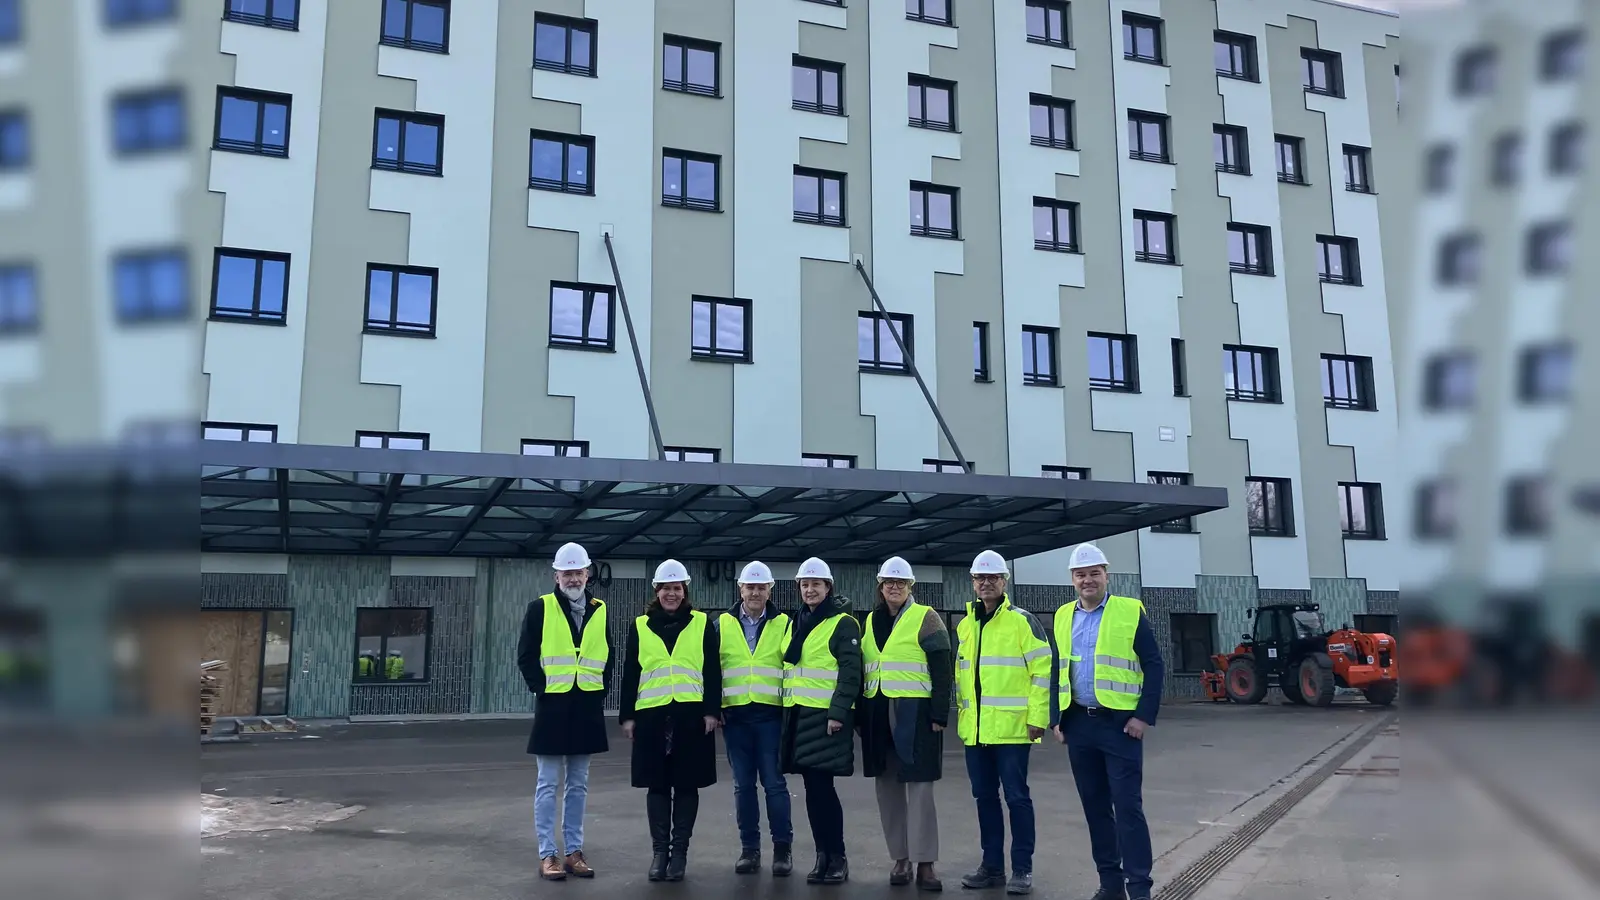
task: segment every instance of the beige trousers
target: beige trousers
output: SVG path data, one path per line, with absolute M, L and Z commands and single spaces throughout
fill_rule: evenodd
M 898 780 L 899 760 L 891 748 L 886 771 L 874 779 L 882 826 L 891 860 L 909 859 L 913 862 L 937 862 L 939 855 L 939 839 L 933 782 L 902 783 Z

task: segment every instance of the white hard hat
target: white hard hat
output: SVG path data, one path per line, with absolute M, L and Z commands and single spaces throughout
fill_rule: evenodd
M 569 571 L 586 569 L 590 567 L 591 561 L 584 547 L 576 543 L 569 542 L 560 547 L 555 556 L 552 566 L 556 571 Z
M 804 561 L 799 568 L 795 577 L 796 581 L 807 579 L 824 579 L 831 582 L 833 578 L 830 568 L 827 563 L 815 556 Z
M 760 561 L 752 561 L 744 567 L 738 579 L 738 584 L 773 584 L 775 580 L 769 567 Z
M 655 571 L 652 583 L 658 586 L 665 583 L 674 583 L 679 582 L 688 584 L 691 580 L 686 568 L 680 561 L 669 559 L 662 562 Z
M 1005 560 L 998 552 L 991 550 L 984 550 L 975 558 L 969 573 L 973 575 L 988 574 L 996 574 L 1004 576 L 1010 576 Z
M 1075 547 L 1071 555 L 1069 569 L 1075 569 L 1101 565 L 1108 565 L 1108 560 L 1102 551 L 1095 545 L 1091 543 L 1083 543 Z
M 877 574 L 878 580 L 891 579 L 901 579 L 914 582 L 915 578 L 911 566 L 903 558 L 896 556 L 885 561 Z

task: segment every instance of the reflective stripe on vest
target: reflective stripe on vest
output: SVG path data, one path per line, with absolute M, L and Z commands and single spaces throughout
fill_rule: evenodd
M 566 693 L 576 687 L 582 691 L 604 691 L 606 687 L 603 677 L 609 653 L 606 637 L 607 610 L 603 602 L 593 599 L 588 602 L 596 608 L 583 627 L 579 645 L 574 644 L 569 623 L 569 609 L 564 599 L 558 599 L 554 593 L 543 595 L 544 615 L 540 661 L 545 677 L 547 693 Z
M 1142 667 L 1133 650 L 1134 638 L 1144 607 L 1139 599 L 1110 595 L 1106 598 L 1096 638 L 1093 659 L 1095 696 L 1092 705 L 1117 710 L 1135 710 L 1145 681 Z M 1061 649 L 1063 659 L 1058 678 L 1059 707 L 1064 710 L 1072 704 L 1073 692 L 1070 663 L 1084 662 L 1074 655 L 1072 642 L 1073 622 L 1079 606 L 1074 600 L 1055 615 L 1056 646 Z
M 1030 720 L 1048 721 L 1048 674 L 1050 651 L 1048 642 L 1037 637 L 1026 615 L 1011 605 L 1008 597 L 1003 599 L 987 622 L 980 624 L 974 612 L 981 601 L 968 602 L 967 614 L 957 628 L 957 655 L 958 735 L 965 745 L 1030 743 L 1028 727 Z
M 930 608 L 911 600 L 895 620 L 887 643 L 880 650 L 870 615 L 861 642 L 864 666 L 863 697 L 875 697 L 881 691 L 885 697 L 931 697 L 933 688 L 927 657 L 920 645 L 919 635 Z
M 720 653 L 723 680 L 722 707 L 733 707 L 751 704 L 780 705 L 782 701 L 783 671 L 783 657 L 791 620 L 781 613 L 769 620 L 761 630 L 755 650 L 751 651 L 745 637 L 742 624 L 736 616 L 725 612 L 719 617 Z
M 805 640 L 798 664 L 784 663 L 782 695 L 784 707 L 803 707 L 825 709 L 831 705 L 838 681 L 838 661 L 832 654 L 829 643 L 840 622 L 847 615 L 842 613 L 833 616 L 811 630 Z M 785 641 L 785 655 L 794 630 L 789 628 Z
M 638 637 L 640 674 L 635 709 L 646 709 L 678 702 L 700 702 L 704 696 L 704 641 L 708 618 L 705 613 L 696 610 L 690 612 L 690 621 L 679 634 L 670 653 L 661 637 L 648 627 L 648 616 L 639 616 L 635 620 Z

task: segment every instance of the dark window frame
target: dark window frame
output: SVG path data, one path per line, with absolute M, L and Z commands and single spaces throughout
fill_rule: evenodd
M 747 299 L 720 297 L 696 294 L 691 296 L 691 358 L 696 360 L 733 363 L 747 363 L 753 361 L 753 351 L 752 302 Z M 737 352 L 726 351 L 718 346 L 718 310 L 723 307 L 742 309 L 742 328 L 741 345 Z M 705 347 L 698 346 L 694 340 L 694 312 L 701 303 L 709 307 L 708 325 L 710 333 L 710 345 Z
M 1253 537 L 1280 537 L 1291 538 L 1296 536 L 1292 484 L 1290 479 L 1260 476 L 1248 476 L 1245 480 L 1245 507 L 1249 534 Z M 1250 496 L 1253 487 L 1260 485 L 1262 493 L 1262 518 L 1259 524 L 1252 520 L 1254 516 L 1250 506 Z
M 1061 387 L 1062 382 L 1060 371 L 1059 328 L 1047 326 L 1024 325 L 1021 329 L 1024 345 L 1022 355 L 1022 384 L 1034 386 Z M 1041 372 L 1038 364 L 1041 345 L 1046 352 L 1048 370 Z M 1033 352 L 1033 371 L 1029 372 L 1028 351 L 1030 344 Z
M 1303 185 L 1310 185 L 1305 169 L 1304 138 L 1278 134 L 1274 136 L 1277 179 L 1280 183 Z M 1286 150 L 1289 155 L 1287 161 L 1293 165 L 1293 171 L 1287 170 L 1285 166 L 1286 161 L 1285 154 Z
M 1438 251 L 1436 278 L 1442 286 L 1467 286 L 1476 284 L 1481 276 L 1482 256 L 1482 237 L 1475 232 L 1460 232 L 1445 236 L 1441 241 Z
M 1119 350 L 1124 374 L 1123 378 L 1117 379 L 1113 374 L 1107 378 L 1095 378 L 1091 373 L 1088 379 L 1090 389 L 1120 393 L 1140 393 L 1137 339 L 1136 335 L 1099 332 L 1086 332 L 1090 355 L 1093 353 L 1093 342 L 1099 340 L 1106 341 L 1106 353 L 1107 371 L 1114 374 Z
M 821 225 L 833 227 L 846 227 L 848 223 L 847 200 L 848 178 L 847 173 L 797 166 L 792 169 L 794 178 L 809 178 L 815 180 L 817 213 L 813 214 L 798 210 L 793 211 L 792 220 L 799 223 Z M 838 215 L 831 215 L 825 212 L 826 204 L 826 193 L 825 184 L 830 181 L 837 182 L 840 211 Z
M 1436 411 L 1465 409 L 1475 405 L 1478 391 L 1478 368 L 1476 355 L 1471 350 L 1450 350 L 1433 354 L 1424 362 L 1423 377 L 1423 404 L 1426 409 Z M 1459 382 L 1464 379 L 1466 384 L 1465 388 L 1461 388 Z
M 386 607 L 357 607 L 356 612 L 356 633 L 354 655 L 352 661 L 352 683 L 361 686 L 390 685 L 395 686 L 416 686 L 430 683 L 433 663 L 433 643 L 435 620 L 433 607 L 390 606 Z M 372 614 L 381 614 L 385 621 L 384 633 L 375 636 L 380 639 L 379 660 L 381 664 L 387 659 L 389 638 L 396 636 L 386 633 L 394 627 L 387 621 L 399 614 L 413 615 L 419 612 L 425 613 L 423 664 L 421 678 L 390 680 L 387 676 L 387 667 L 378 675 L 364 677 L 359 675 L 360 650 L 362 637 L 361 622 L 363 613 Z
M 21 4 L 21 0 L 0 0 L 0 27 L 0 47 L 9 47 L 21 44 L 26 40 Z
M 1550 34 L 1541 41 L 1539 61 L 1540 78 L 1544 81 L 1556 81 L 1580 76 L 1586 63 L 1587 37 L 1582 28 L 1570 28 Z M 1576 62 L 1571 64 L 1572 68 L 1568 68 L 1563 52 L 1576 54 Z
M 915 323 L 913 314 L 891 312 L 886 315 L 876 311 L 862 311 L 857 314 L 858 330 L 858 371 L 865 373 L 905 375 L 910 375 L 915 349 Z M 883 351 L 885 346 L 893 347 L 899 352 L 898 347 L 891 336 L 886 343 L 884 331 L 880 326 L 886 319 L 893 330 L 898 323 L 898 333 L 905 346 L 903 357 L 899 363 L 884 360 Z M 873 343 L 872 356 L 867 359 L 861 358 L 859 340 L 859 327 L 863 318 L 872 321 Z
M 959 460 L 931 458 L 923 458 L 923 471 L 944 474 L 975 474 L 975 463 L 969 460 L 964 468 Z
M 1567 401 L 1572 395 L 1577 353 L 1572 342 L 1565 339 L 1530 344 L 1519 351 L 1517 363 L 1517 397 L 1521 402 L 1532 404 Z M 1550 381 L 1544 367 L 1554 363 L 1561 367 L 1564 377 L 1554 384 Z
M 664 147 L 661 156 L 661 178 L 660 205 L 669 208 L 701 212 L 722 212 L 721 201 L 723 194 L 721 179 L 723 158 L 719 155 Z M 714 196 L 709 200 L 688 195 L 689 178 L 688 171 L 690 163 L 710 164 L 713 168 L 714 178 Z M 677 196 L 669 195 L 664 171 L 669 160 L 676 160 L 680 167 L 680 190 Z
M 1125 12 L 1122 17 L 1123 60 L 1159 65 L 1166 65 L 1164 19 Z M 1143 54 L 1136 51 L 1141 30 L 1150 33 L 1153 48 L 1151 54 Z M 1129 41 L 1130 35 L 1134 41 Z
M 961 240 L 960 199 L 960 188 L 915 181 L 910 184 L 910 192 L 921 195 L 923 220 L 922 224 L 910 223 L 910 235 L 947 240 Z M 932 194 L 940 194 L 950 197 L 951 213 L 951 227 L 947 229 L 930 226 L 928 222 L 931 208 L 930 199 Z
M 1172 163 L 1170 127 L 1170 115 L 1141 110 L 1129 109 L 1127 115 L 1128 136 L 1129 148 L 1128 155 L 1130 159 L 1168 164 Z M 1154 125 L 1157 130 L 1158 149 L 1152 150 L 1145 148 L 1145 125 Z
M 33 141 L 31 116 L 25 108 L 7 108 L 0 111 L 0 172 L 21 171 L 30 168 L 33 162 Z M 13 156 L 5 155 L 5 147 L 9 142 L 4 139 L 4 131 L 14 128 L 21 132 L 20 151 Z
M 1303 47 L 1301 51 L 1302 71 L 1302 86 L 1305 93 L 1337 98 L 1345 98 L 1345 83 L 1342 66 L 1342 54 L 1318 48 Z M 1326 75 L 1326 83 L 1319 83 L 1317 72 L 1318 63 L 1322 66 L 1323 71 Z
M 219 246 L 214 249 L 208 319 L 212 321 L 272 325 L 286 325 L 289 286 L 292 269 L 291 253 L 255 250 L 235 247 Z M 254 261 L 255 275 L 249 312 L 237 307 L 231 311 L 223 310 L 218 307 L 222 265 L 224 257 Z M 263 302 L 262 292 L 265 266 L 267 262 L 281 263 L 283 267 L 283 291 L 281 311 L 262 310 Z
M 663 34 L 661 88 L 666 91 L 716 99 L 722 98 L 721 79 L 722 43 L 673 34 Z M 689 56 L 691 52 L 710 53 L 713 61 L 713 84 L 703 85 L 691 80 L 689 73 Z M 682 74 L 681 80 L 673 81 L 667 77 L 666 67 L 667 55 L 675 50 L 679 56 L 679 68 Z
M 1566 175 L 1581 172 L 1584 166 L 1584 153 L 1587 135 L 1584 123 L 1577 121 L 1564 121 L 1554 126 L 1549 133 L 1546 164 L 1548 172 L 1553 175 Z
M 1147 482 L 1154 485 L 1187 486 L 1193 484 L 1193 474 L 1185 472 L 1159 471 L 1147 471 Z M 1150 527 L 1151 533 L 1170 534 L 1194 534 L 1196 530 L 1193 516 L 1186 516 L 1156 524 Z
M 1332 235 L 1317 235 L 1316 239 L 1319 246 L 1319 282 L 1326 284 L 1336 284 L 1361 287 L 1362 283 L 1359 254 L 1358 238 Z M 1330 250 L 1336 247 L 1340 249 L 1344 274 L 1333 274 L 1331 265 Z
M 1174 389 L 1173 393 L 1174 397 L 1189 397 L 1190 393 L 1188 382 L 1186 344 L 1185 340 L 1181 338 L 1171 338 L 1171 358 Z
M 834 468 L 844 468 L 853 469 L 858 467 L 858 456 L 852 455 L 809 453 L 801 453 L 801 465 L 807 467 Z M 845 463 L 845 465 L 835 465 L 838 463 Z
M 591 19 L 574 17 L 544 12 L 536 12 L 534 24 L 535 34 L 534 54 L 532 67 L 538 70 L 584 77 L 597 77 L 598 65 L 598 21 Z M 542 25 L 559 28 L 564 31 L 564 58 L 560 60 L 541 59 L 538 55 L 537 30 Z M 573 62 L 572 46 L 574 33 L 586 34 L 589 40 L 589 65 L 584 65 Z
M 595 171 L 596 165 L 594 136 L 568 134 L 536 129 L 531 129 L 529 139 L 529 189 L 584 196 L 593 196 L 595 192 Z M 558 182 L 538 178 L 533 174 L 534 144 L 538 141 L 560 144 L 562 149 L 562 180 Z M 588 155 L 587 179 L 580 185 L 571 180 L 570 154 L 574 146 L 584 148 Z
M 1321 354 L 1320 359 L 1322 382 L 1322 394 L 1325 408 L 1358 411 L 1376 411 L 1373 361 L 1371 357 L 1342 354 Z M 1350 390 L 1342 392 L 1338 389 L 1339 379 L 1334 378 L 1336 367 L 1343 367 L 1343 380 Z
M 1135 250 L 1134 257 L 1136 261 L 1159 264 L 1178 265 L 1178 257 L 1176 227 L 1176 215 L 1169 213 L 1135 209 L 1133 213 L 1134 219 L 1134 236 Z M 1164 225 L 1166 229 L 1166 243 L 1169 249 L 1164 253 L 1149 250 L 1150 242 L 1149 230 L 1152 225 Z
M 404 265 L 369 263 L 366 268 L 366 288 L 364 300 L 364 320 L 363 333 L 373 335 L 436 338 L 438 320 L 439 268 Z M 424 276 L 430 279 L 430 303 L 427 323 L 424 325 L 398 322 L 400 281 L 401 275 Z M 389 312 L 387 319 L 374 319 L 371 314 L 372 296 L 372 275 L 379 272 L 388 273 L 391 277 L 391 289 L 388 308 Z
M 1494 92 L 1499 59 L 1495 48 L 1490 45 L 1480 45 L 1463 49 L 1456 59 L 1452 80 L 1453 93 L 1458 97 L 1467 97 L 1487 95 Z M 1487 84 L 1479 84 L 1478 80 L 1486 70 Z
M 191 259 L 183 246 L 167 246 L 118 252 L 111 261 L 111 271 L 113 279 L 112 295 L 116 321 L 123 325 L 169 324 L 187 320 L 193 307 Z M 146 301 L 131 313 L 125 299 L 117 289 L 118 276 L 123 265 L 133 263 L 147 264 L 164 260 L 176 260 L 182 268 L 182 300 L 174 309 L 152 309 Z M 148 284 L 143 299 L 148 300 Z
M 137 157 L 184 150 L 190 140 L 190 128 L 187 95 L 181 86 L 164 86 L 155 88 L 139 89 L 118 93 L 110 99 L 112 121 L 110 130 L 116 155 L 120 158 Z M 176 104 L 179 133 L 170 143 L 163 143 L 146 133 L 140 135 L 140 139 L 129 145 L 121 142 L 122 134 L 117 125 L 121 113 L 125 111 L 137 113 L 143 118 L 148 116 L 154 108 L 170 102 Z M 148 123 L 141 121 L 141 132 L 148 132 Z
M 684 446 L 666 446 L 662 448 L 663 456 L 666 460 L 673 461 L 699 463 L 717 463 L 721 461 L 721 452 L 719 448 L 715 448 Z M 689 458 L 709 455 L 710 459 Z
M 383 5 L 381 14 L 379 44 L 387 46 L 441 54 L 449 54 L 452 11 L 450 0 L 401 0 L 405 6 L 405 22 L 400 36 L 390 36 L 388 17 L 390 7 L 387 1 Z M 439 41 L 418 38 L 413 34 L 414 12 L 417 6 L 433 7 L 443 10 L 443 32 Z
M 416 432 L 356 430 L 355 447 L 370 447 L 378 449 L 423 450 L 429 449 L 431 438 L 430 434 Z M 355 481 L 365 484 L 383 484 L 388 477 L 382 473 L 358 472 L 352 474 Z M 407 474 L 402 477 L 400 484 L 410 486 L 422 486 L 429 482 L 430 476 L 414 474 Z M 413 447 L 394 447 L 396 441 L 414 442 L 420 446 Z M 369 439 L 375 439 L 375 444 L 363 443 Z
M 845 65 L 839 62 L 795 55 L 791 59 L 791 109 L 826 115 L 845 116 Z M 794 98 L 792 90 L 795 69 L 803 70 L 812 74 L 817 98 L 815 102 Z M 824 89 L 827 75 L 833 75 L 838 103 L 829 105 L 824 99 L 826 94 Z
M 1430 194 L 1440 194 L 1450 189 L 1453 180 L 1456 152 L 1455 147 L 1445 144 L 1436 144 L 1426 149 L 1423 163 L 1425 191 Z
M 101 4 L 103 23 L 107 30 L 115 31 L 173 21 L 179 18 L 180 0 L 104 0 Z
M 614 286 L 578 282 L 552 281 L 550 286 L 547 346 L 552 349 L 560 349 L 596 352 L 615 352 L 616 336 L 616 291 Z M 555 329 L 555 293 L 558 289 L 581 292 L 580 323 L 581 335 L 558 335 Z M 592 338 L 588 336 L 588 326 L 594 307 L 603 296 L 607 308 L 606 323 L 606 335 L 602 338 Z
M 1368 194 L 1376 194 L 1372 174 L 1372 157 L 1371 148 L 1348 144 L 1342 144 L 1342 154 L 1345 176 L 1345 190 L 1349 192 Z
M 1341 517 L 1341 532 L 1344 540 L 1386 540 L 1387 536 L 1383 505 L 1381 484 L 1366 482 L 1339 482 L 1338 487 Z M 1356 492 L 1359 492 L 1362 517 L 1366 523 L 1366 528 L 1356 528 L 1355 505 Z
M 1490 183 L 1498 187 L 1509 187 L 1517 184 L 1521 181 L 1523 159 L 1526 143 L 1522 135 L 1515 132 L 1504 132 L 1497 135 L 1490 144 Z
M 1553 517 L 1551 509 L 1551 485 L 1548 477 L 1542 474 L 1513 476 L 1505 484 L 1505 500 L 1503 526 L 1506 534 L 1516 537 L 1531 537 L 1546 534 L 1550 529 Z
M 1220 143 L 1213 141 L 1214 152 L 1220 146 L 1223 158 L 1214 160 L 1215 170 L 1219 172 L 1247 176 L 1251 174 L 1248 132 L 1247 127 L 1220 123 L 1213 126 L 1213 136 L 1221 139 Z M 1230 162 L 1229 157 L 1235 158 Z
M 225 0 L 223 20 L 242 24 L 298 32 L 300 0 L 262 0 L 266 5 L 267 12 L 263 14 L 249 13 L 240 8 L 244 0 Z M 279 15 L 277 11 L 284 5 L 291 6 L 292 14 L 288 16 Z
M 2 262 L 0 266 L 0 337 L 8 337 L 35 334 L 39 331 L 41 315 L 38 266 L 32 262 Z M 19 313 L 13 311 L 22 301 L 12 295 L 13 291 L 20 293 L 26 290 L 28 307 Z
M 1025 30 L 1027 42 L 1041 45 L 1072 49 L 1071 3 L 1066 0 L 1025 0 Z M 1034 9 L 1042 10 L 1044 17 L 1044 33 L 1038 34 L 1028 30 L 1027 13 Z M 1062 34 L 1058 35 L 1051 34 L 1050 21 L 1052 12 L 1059 14 Z
M 1233 375 L 1233 383 L 1231 387 L 1224 384 L 1225 398 L 1230 401 L 1254 403 L 1283 403 L 1283 398 L 1280 365 L 1280 354 L 1277 348 L 1253 345 L 1225 344 L 1223 348 L 1224 360 L 1224 373 Z M 1244 387 L 1245 379 L 1240 378 L 1242 370 L 1249 374 L 1248 382 L 1254 387 Z
M 279 429 L 277 425 L 258 423 L 248 423 L 228 421 L 202 421 L 201 426 L 201 439 L 242 442 L 277 443 Z M 252 435 L 256 433 L 264 433 L 270 436 L 269 441 L 252 441 Z M 238 436 L 223 436 L 210 434 L 212 430 L 238 432 Z
M 587 458 L 590 454 L 590 442 L 585 440 L 523 439 L 520 443 L 520 454 L 524 456 L 538 456 L 568 458 Z M 529 453 L 530 448 L 549 448 L 551 453 Z M 581 451 L 575 455 L 568 451 L 575 450 Z
M 1229 237 L 1229 268 L 1231 273 L 1270 277 L 1275 275 L 1273 238 L 1270 226 L 1233 222 L 1229 222 L 1226 227 Z M 1233 234 L 1242 235 L 1245 260 L 1236 262 L 1232 257 Z M 1250 257 L 1253 241 L 1256 259 L 1253 263 Z
M 1035 196 L 1032 205 L 1035 212 L 1035 223 L 1034 246 L 1035 250 L 1082 254 L 1080 239 L 1080 206 L 1078 202 Z M 1051 212 L 1052 238 L 1042 238 L 1037 231 L 1037 210 L 1047 209 Z M 1063 212 L 1065 214 L 1067 239 L 1061 240 Z
M 948 27 L 955 27 L 954 12 L 955 0 L 906 0 L 906 16 L 907 20 Z M 930 13 L 927 8 L 932 4 L 941 4 L 944 11 L 942 15 Z M 916 12 L 911 9 L 912 4 L 917 6 Z
M 1065 150 L 1076 150 L 1075 101 L 1044 94 L 1032 93 L 1030 97 L 1030 145 Z M 1045 135 L 1039 135 L 1033 131 L 1033 117 L 1032 113 L 1035 108 L 1044 108 L 1047 112 L 1047 123 L 1050 133 Z M 1055 126 L 1058 122 L 1063 125 L 1064 138 L 1054 138 Z
M 445 141 L 445 119 L 443 115 L 379 108 L 374 110 L 374 129 L 371 168 L 378 170 L 437 177 L 442 176 L 443 156 Z M 406 162 L 406 146 L 407 126 L 411 124 L 437 127 L 437 136 L 434 156 L 437 162 L 432 165 Z M 387 119 L 396 122 L 398 126 L 398 136 L 395 161 L 381 159 L 379 155 L 379 138 L 382 122 Z
M 1255 36 L 1216 29 L 1213 34 L 1214 50 L 1213 57 L 1216 76 L 1256 83 L 1260 82 L 1257 42 Z M 1215 66 L 1216 49 L 1221 46 L 1228 46 L 1230 69 L 1224 69 Z
M 1217 649 L 1217 613 L 1169 613 L 1169 630 L 1172 646 L 1173 672 L 1179 674 L 1193 674 L 1205 671 Z
M 990 322 L 973 321 L 973 330 L 974 364 L 973 369 L 974 381 L 980 383 L 993 383 L 993 378 L 990 343 Z
M 918 102 L 922 114 L 918 115 L 908 108 L 907 113 L 908 127 L 947 132 L 958 132 L 957 103 L 957 82 L 911 73 L 907 77 L 908 92 L 913 89 L 917 90 Z M 928 99 L 930 92 L 943 91 L 946 96 L 946 104 L 948 111 L 948 122 L 928 118 Z
M 1524 264 L 1526 272 L 1532 276 L 1545 276 L 1556 275 L 1566 272 L 1572 264 L 1572 230 L 1570 224 L 1564 220 L 1538 222 L 1529 229 L 1526 239 Z
M 1091 470 L 1086 467 L 1046 464 L 1041 466 L 1040 477 L 1049 478 L 1055 478 L 1063 480 L 1080 480 L 1085 481 L 1090 480 Z
M 1417 485 L 1414 497 L 1414 534 L 1420 538 L 1448 538 L 1454 535 L 1458 526 L 1458 518 L 1456 507 L 1457 494 L 1455 481 L 1450 478 L 1427 479 Z
M 292 95 L 268 91 L 228 86 L 218 86 L 216 96 L 215 119 L 212 150 L 278 158 L 289 158 L 292 132 L 293 99 Z M 256 104 L 256 135 L 253 141 L 225 138 L 222 133 L 223 117 L 223 102 L 226 98 Z M 265 144 L 265 134 L 267 109 L 269 105 L 282 106 L 284 111 L 284 135 L 281 148 Z

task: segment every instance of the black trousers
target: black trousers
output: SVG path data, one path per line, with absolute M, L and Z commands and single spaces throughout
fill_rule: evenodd
M 647 794 L 647 812 L 651 836 L 653 852 L 685 855 L 693 832 L 699 806 L 699 794 L 697 789 L 680 787 L 671 789 L 650 789 Z
M 844 814 L 835 784 L 835 777 L 827 774 L 808 772 L 802 774 L 806 795 L 806 808 L 814 843 L 818 851 L 843 856 L 846 852 L 844 837 Z

